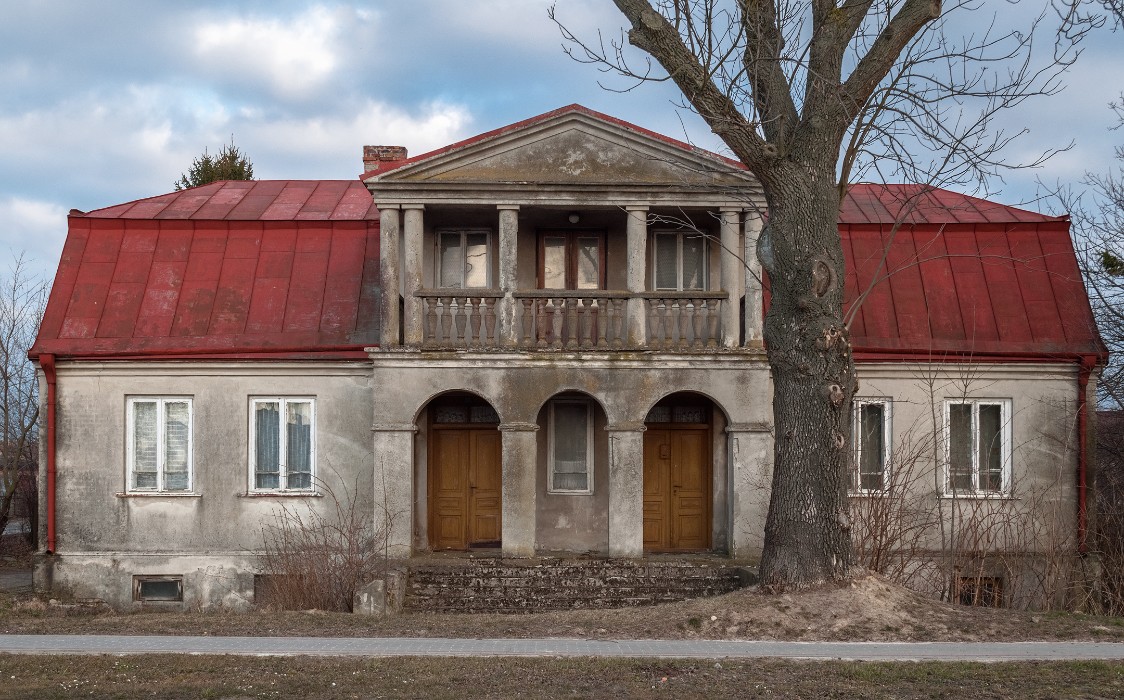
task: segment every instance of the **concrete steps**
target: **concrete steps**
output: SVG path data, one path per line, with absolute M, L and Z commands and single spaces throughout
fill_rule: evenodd
M 752 571 L 717 558 L 703 561 L 679 560 L 622 560 L 559 558 L 505 559 L 498 557 L 466 557 L 412 563 L 408 566 L 402 608 L 404 612 L 525 613 L 558 610 L 617 608 L 657 604 L 726 593 L 754 583 Z

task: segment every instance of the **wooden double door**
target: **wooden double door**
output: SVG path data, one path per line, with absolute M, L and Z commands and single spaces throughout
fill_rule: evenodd
M 499 547 L 501 542 L 501 437 L 496 427 L 452 427 L 434 426 L 430 433 L 428 480 L 429 539 L 431 548 L 461 550 L 477 547 Z
M 708 550 L 711 545 L 711 463 L 710 430 L 704 427 L 648 427 L 644 434 L 643 498 L 643 547 L 647 552 L 679 552 Z

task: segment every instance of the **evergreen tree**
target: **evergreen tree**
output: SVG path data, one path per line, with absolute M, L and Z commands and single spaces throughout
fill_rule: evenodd
M 199 186 L 222 180 L 253 180 L 253 166 L 248 157 L 235 146 L 232 138 L 231 143 L 222 146 L 217 156 L 211 156 L 207 150 L 194 160 L 189 170 L 175 184 L 176 191 Z

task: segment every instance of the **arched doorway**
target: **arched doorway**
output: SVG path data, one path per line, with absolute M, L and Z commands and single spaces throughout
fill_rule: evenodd
M 495 410 L 484 400 L 472 394 L 460 393 L 441 396 L 430 403 L 428 413 L 428 530 L 430 548 L 436 550 L 459 550 L 500 547 L 502 527 L 501 468 L 501 436 L 498 428 L 499 418 Z
M 646 552 L 680 552 L 709 550 L 712 545 L 712 425 L 713 403 L 699 395 L 678 393 L 661 400 L 649 412 L 645 421 L 643 460 L 643 545 Z

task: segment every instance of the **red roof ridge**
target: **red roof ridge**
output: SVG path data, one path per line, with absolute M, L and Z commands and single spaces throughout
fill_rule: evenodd
M 1031 223 L 1068 222 L 1068 215 L 1052 216 L 927 184 L 862 182 L 851 184 L 841 204 L 839 222 L 845 224 L 879 223 L 883 224 L 904 223 Z M 891 217 L 890 221 L 869 212 L 875 204 L 882 206 Z

